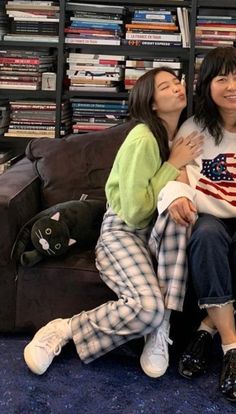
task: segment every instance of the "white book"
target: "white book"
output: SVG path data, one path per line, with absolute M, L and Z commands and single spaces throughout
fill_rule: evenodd
M 56 3 L 54 2 L 56 1 L 49 1 L 33 0 L 15 0 L 11 1 L 8 0 L 8 4 L 12 4 L 16 5 L 20 4 L 27 5 L 45 5 L 50 6 Z
M 185 48 L 187 47 L 186 34 L 184 26 L 183 14 L 182 9 L 181 7 L 177 7 L 177 14 L 178 20 L 180 31 L 182 35 L 182 44 L 183 48 Z
M 74 70 L 71 66 L 70 66 L 68 70 L 65 72 L 68 74 L 76 72 L 79 73 L 90 72 L 103 73 L 105 72 L 110 73 L 108 72 L 115 73 L 121 73 L 122 71 L 120 67 L 118 66 L 114 67 L 104 66 L 103 65 L 97 66 L 95 65 L 93 66 L 77 65 Z
M 39 86 L 37 85 L 18 85 L 10 83 L 8 84 L 1 84 L 0 82 L 0 89 L 5 89 L 22 90 L 38 90 L 39 88 Z
M 189 16 L 188 12 L 189 13 L 187 8 L 185 7 L 183 7 L 183 19 L 185 32 L 186 38 L 186 43 L 187 47 L 190 47 L 190 38 L 189 21 Z
M 175 34 L 151 34 L 134 33 L 128 32 L 125 38 L 128 40 L 132 39 L 139 40 L 149 40 L 153 41 L 158 40 L 167 41 L 180 42 L 181 40 L 181 33 Z
M 72 91 L 89 91 L 106 92 L 116 92 L 117 90 L 117 86 L 110 86 L 108 87 L 104 86 L 100 86 L 88 85 L 86 86 L 69 86 L 69 90 Z
M 49 18 L 42 16 L 42 17 L 37 16 L 29 17 L 21 17 L 15 16 L 17 17 L 11 16 L 9 13 L 9 17 L 13 17 L 14 21 L 26 21 L 26 22 L 30 21 L 51 22 L 59 22 L 59 18 Z
M 181 69 L 183 65 L 183 63 L 182 62 L 178 62 L 162 61 L 163 62 L 154 61 L 153 64 L 153 68 L 162 67 L 160 66 L 165 66 L 175 69 Z
M 96 54 L 74 53 L 69 53 L 69 58 L 72 59 L 76 59 L 85 61 L 90 58 L 96 60 L 119 60 L 123 61 L 125 60 L 125 56 L 123 55 L 116 55 Z
M 38 35 L 30 34 L 32 35 L 26 35 L 18 34 L 20 35 L 14 34 L 6 34 L 8 35 L 4 35 L 4 40 L 7 41 L 11 41 L 38 42 L 46 42 L 57 43 L 58 41 L 58 36 L 54 36 Z
M 97 82 L 102 81 L 107 81 L 111 82 L 116 81 L 120 81 L 121 79 L 120 75 L 116 74 L 112 75 L 96 76 L 96 74 L 93 75 L 93 76 L 81 74 L 77 76 L 68 76 L 69 79 L 71 79 L 71 83 L 85 83 L 91 81 L 91 80 L 97 83 Z
M 7 11 L 8 10 L 22 10 L 20 9 L 27 10 L 25 9 L 34 10 L 43 10 L 58 11 L 60 10 L 60 6 L 50 5 L 43 5 L 45 4 L 39 5 L 31 3 L 26 5 L 12 2 L 8 2 L 5 7 Z
M 9 17 L 32 17 L 36 16 L 36 14 L 39 18 L 40 17 L 44 15 L 37 15 L 37 12 L 33 13 L 29 11 L 12 10 L 7 13 Z M 47 16 L 45 11 L 45 17 Z
M 103 45 L 120 45 L 121 42 L 120 39 L 93 39 L 85 38 L 87 39 L 75 38 L 65 38 L 65 43 L 84 44 Z

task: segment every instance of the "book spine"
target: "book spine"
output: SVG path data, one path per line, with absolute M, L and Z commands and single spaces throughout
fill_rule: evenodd
M 121 42 L 120 39 L 94 39 L 86 38 L 88 39 L 74 38 L 65 38 L 65 43 L 85 44 L 108 45 L 120 45 Z
M 25 58 L 27 59 L 21 58 L 0 57 L 0 63 L 6 63 L 11 64 L 9 63 L 20 64 L 38 64 L 40 63 L 40 59 L 35 59 Z
M 160 41 L 151 41 L 137 40 L 133 40 L 123 39 L 122 43 L 123 45 L 136 46 L 169 46 L 173 47 L 176 46 L 178 47 L 182 45 L 181 42 Z
M 136 34 L 131 33 L 127 33 L 126 35 L 126 39 L 145 40 L 149 40 L 153 41 L 158 40 L 169 41 L 173 41 L 180 42 L 181 40 L 181 34 L 150 34 L 152 35 L 146 34 L 142 34 L 134 33 Z

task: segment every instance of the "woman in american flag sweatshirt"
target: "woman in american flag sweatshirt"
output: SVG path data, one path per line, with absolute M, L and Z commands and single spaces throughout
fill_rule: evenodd
M 186 183 L 169 182 L 159 195 L 159 212 L 168 208 L 171 217 L 176 223 L 188 226 L 191 222 L 193 226 L 191 236 L 188 243 L 188 257 L 189 275 L 192 280 L 200 308 L 206 309 L 206 316 L 181 357 L 179 364 L 179 371 L 183 376 L 190 378 L 200 374 L 206 370 L 210 357 L 213 335 L 218 331 L 221 341 L 224 356 L 220 378 L 220 388 L 226 398 L 236 402 L 236 334 L 234 314 L 234 304 L 236 296 L 236 48 L 222 47 L 210 51 L 204 58 L 200 70 L 196 88 L 196 108 L 195 115 L 184 123 L 179 131 L 179 136 L 186 136 L 195 129 L 204 134 L 204 140 L 203 153 L 186 167 L 187 179 Z

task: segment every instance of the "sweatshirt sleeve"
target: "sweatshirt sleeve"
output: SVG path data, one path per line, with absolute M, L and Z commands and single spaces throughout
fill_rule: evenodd
M 157 207 L 157 199 L 159 193 L 169 180 L 174 180 L 179 174 L 179 170 L 167 162 L 163 162 L 162 166 L 157 142 L 152 138 L 142 137 L 131 142 L 129 146 L 122 154 L 119 164 L 119 179 L 122 217 L 125 222 L 132 227 L 144 227 L 151 219 L 153 214 Z

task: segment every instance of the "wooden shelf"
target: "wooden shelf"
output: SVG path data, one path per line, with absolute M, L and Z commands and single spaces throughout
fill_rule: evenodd
M 108 98 L 115 99 L 113 98 L 122 99 L 127 99 L 129 93 L 127 92 L 104 92 L 84 91 L 65 91 L 63 95 L 64 98 L 80 97 L 81 98 L 95 98 L 95 99 L 99 98 L 104 99 L 104 98 Z
M 173 0 L 165 0 L 167 1 L 161 0 L 132 0 L 126 2 L 123 0 L 116 0 L 114 3 L 114 0 L 105 0 L 101 2 L 103 3 L 101 4 L 119 5 L 124 6 L 132 6 L 136 5 L 146 7 L 146 6 L 153 7 L 169 7 L 174 6 L 172 7 L 182 6 L 184 7 L 191 6 L 192 1 L 190 0 L 185 0 L 181 1 L 181 0 L 177 1 Z M 85 2 L 88 3 L 100 4 L 97 0 L 89 0 Z
M 31 98 L 38 99 L 51 99 L 55 100 L 56 98 L 56 91 L 51 91 L 33 90 L 13 89 L 0 89 L 0 99 L 2 98 L 6 98 L 10 99 L 14 98 L 21 99 Z
M 112 46 L 102 45 L 83 45 L 79 44 L 77 45 L 73 43 L 66 43 L 65 46 L 66 48 L 78 50 L 78 49 L 83 53 L 109 54 L 120 55 L 126 55 L 127 58 L 136 56 L 140 58 L 141 57 L 145 57 L 149 56 L 151 58 L 166 56 L 173 57 L 177 57 L 188 60 L 189 56 L 189 48 L 176 47 L 156 46 L 145 46 L 141 47 L 124 45 L 117 46 L 111 45 Z
M 198 7 L 211 8 L 216 8 L 220 9 L 229 8 L 234 8 L 235 10 L 236 5 L 236 1 L 234 0 L 224 0 L 220 6 L 219 1 L 215 0 L 198 0 Z

